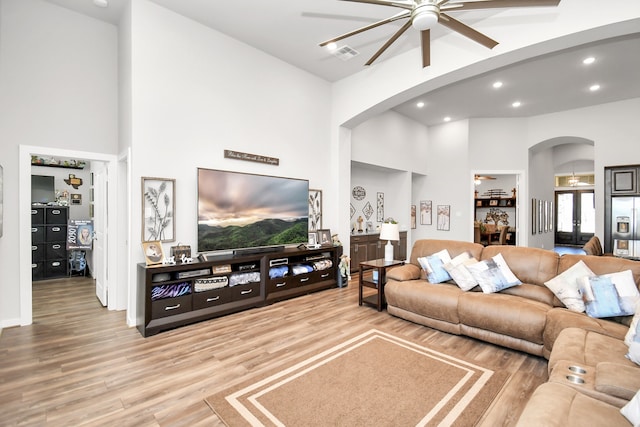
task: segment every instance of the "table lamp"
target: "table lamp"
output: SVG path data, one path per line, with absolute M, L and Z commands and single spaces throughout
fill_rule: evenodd
M 380 240 L 387 240 L 387 244 L 385 246 L 385 256 L 384 260 L 388 262 L 393 261 L 394 257 L 393 248 L 391 241 L 399 241 L 399 225 L 391 223 L 383 223 L 381 227 Z

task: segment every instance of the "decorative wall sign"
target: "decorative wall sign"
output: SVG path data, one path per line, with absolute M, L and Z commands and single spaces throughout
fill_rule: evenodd
M 356 200 L 360 201 L 364 199 L 366 195 L 366 191 L 363 187 L 359 186 L 355 186 L 352 191 L 352 197 Z
M 224 149 L 224 156 L 225 158 L 262 163 L 277 166 L 279 165 L 279 159 L 277 158 L 260 155 L 256 154 L 246 153 L 230 150 Z
M 368 202 L 367 202 L 362 211 L 367 219 L 369 219 L 372 215 L 374 211 L 370 203 Z
M 420 225 L 432 225 L 432 200 L 424 200 L 420 202 Z
M 77 178 L 74 174 L 69 174 L 68 178 L 63 180 L 65 183 L 71 186 L 75 189 L 77 189 L 83 184 L 83 180 L 81 178 Z
M 175 180 L 173 179 L 142 177 L 142 242 L 155 241 L 160 241 L 167 242 L 175 240 Z
M 81 205 L 82 203 L 82 194 L 78 193 L 73 193 L 71 194 L 70 203 L 72 205 Z
M 376 200 L 377 204 L 377 221 L 379 222 L 383 222 L 384 220 L 384 193 L 378 191 Z
M 93 235 L 94 235 L 93 224 L 93 220 L 73 220 L 69 219 L 67 227 L 67 240 L 66 244 L 67 250 L 80 249 L 92 249 Z
M 450 205 L 437 205 L 437 230 L 450 231 Z
M 314 231 L 318 230 L 322 228 L 322 190 L 309 189 L 309 196 L 308 200 L 309 210 L 309 231 Z

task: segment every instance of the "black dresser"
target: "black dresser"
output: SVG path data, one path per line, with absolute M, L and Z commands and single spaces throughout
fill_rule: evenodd
M 66 246 L 68 211 L 68 206 L 45 206 L 41 207 L 32 207 L 31 213 L 32 237 L 32 281 L 49 279 L 67 276 L 68 272 L 68 257 Z

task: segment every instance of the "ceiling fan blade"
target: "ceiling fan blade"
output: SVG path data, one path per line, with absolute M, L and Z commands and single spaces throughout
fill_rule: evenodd
M 339 36 L 325 41 L 319 44 L 319 46 L 325 46 L 330 43 L 338 41 L 352 36 L 368 30 L 400 19 L 409 18 L 411 14 L 409 11 L 403 11 L 393 16 L 357 29 Z
M 402 35 L 407 29 L 411 27 L 411 21 L 409 20 L 373 55 L 365 65 L 371 65 L 382 53 Z
M 480 9 L 499 8 L 522 7 L 551 6 L 557 6 L 560 2 L 560 0 L 492 0 L 468 2 L 449 3 L 449 0 L 445 0 L 445 4 L 441 4 L 441 11 L 449 11 L 453 10 L 458 11 L 465 10 Z
M 457 32 L 490 49 L 496 46 L 498 42 L 479 32 L 446 14 L 441 12 L 439 17 L 438 22 L 452 30 Z
M 398 7 L 407 9 L 412 10 L 414 6 L 414 2 L 410 0 L 398 0 L 394 1 L 386 0 L 339 0 L 342 1 L 356 2 L 373 4 L 387 6 Z
M 424 68 L 430 65 L 430 30 L 428 29 L 421 32 L 422 57 L 423 68 Z

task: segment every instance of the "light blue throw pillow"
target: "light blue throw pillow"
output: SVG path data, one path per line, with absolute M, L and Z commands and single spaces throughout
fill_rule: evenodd
M 450 262 L 451 258 L 447 250 L 445 249 L 441 251 L 426 257 L 422 257 L 418 258 L 418 261 L 425 272 L 427 276 L 428 281 L 435 284 L 445 282 L 451 280 L 451 277 L 444 267 L 445 264 Z

